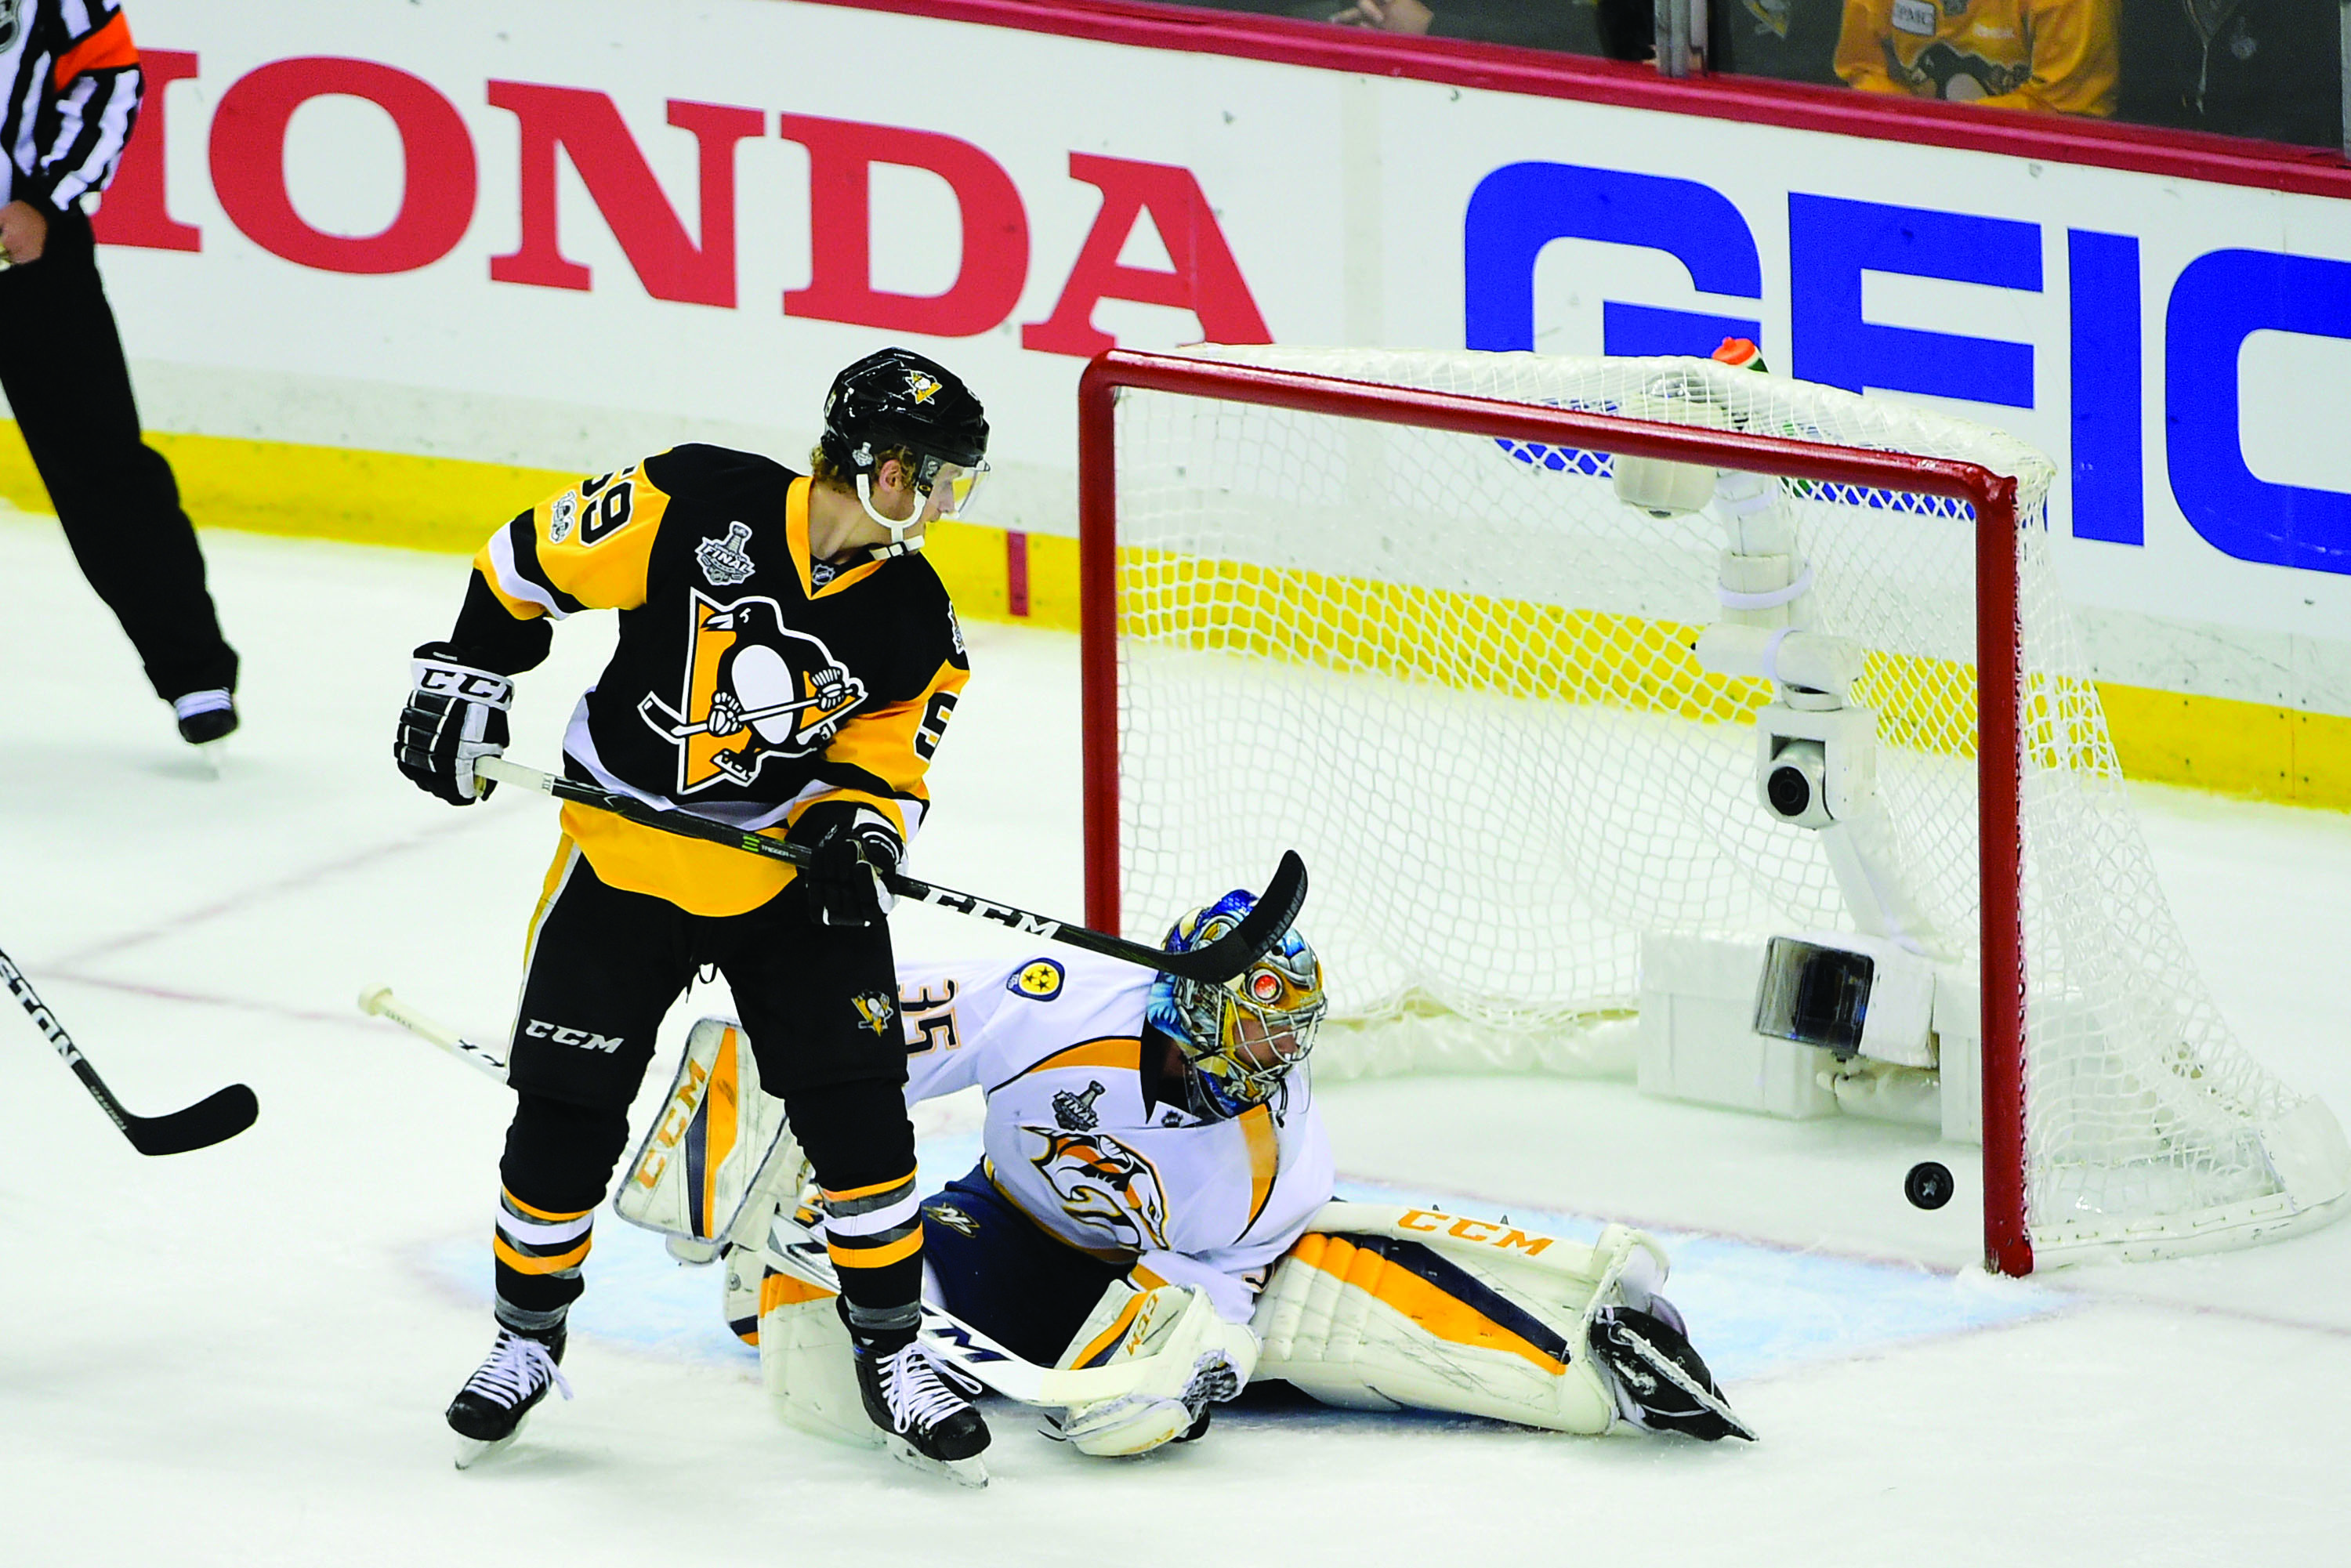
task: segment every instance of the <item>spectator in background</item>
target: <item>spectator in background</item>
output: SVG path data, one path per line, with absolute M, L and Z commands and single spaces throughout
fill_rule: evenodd
M 1332 22 L 1411 36 L 1430 36 L 1587 54 L 1603 53 L 1593 0 L 1358 0 L 1354 5 L 1330 5 L 1321 13 Z
M 0 385 L 82 570 L 135 645 L 154 691 L 173 706 L 181 737 L 198 746 L 224 738 L 239 722 L 233 702 L 238 656 L 223 639 L 206 586 L 204 564 L 167 460 L 143 442 L 115 321 L 102 287 L 88 210 L 111 178 L 134 121 L 143 89 L 138 56 L 122 14 L 99 0 L 0 0 L 0 124 L 7 129 L 0 170 Z
M 2338 7 L 2318 0 L 2121 0 L 2122 86 L 2119 116 L 2134 122 L 2330 147 L 2342 145 L 2344 137 Z
M 1835 63 L 1839 77 L 1858 89 L 2004 108 L 2108 116 L 2115 112 L 2119 61 L 2114 0 L 1846 0 Z
M 1834 63 L 1843 8 L 1842 0 L 1711 0 L 1708 9 L 1709 69 L 1828 86 L 1841 85 Z

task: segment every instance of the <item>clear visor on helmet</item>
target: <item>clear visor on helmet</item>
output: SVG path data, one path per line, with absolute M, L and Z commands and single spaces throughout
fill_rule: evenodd
M 936 459 L 926 460 L 923 465 L 924 476 L 917 482 L 919 491 L 937 500 L 939 517 L 952 519 L 961 517 L 990 469 L 985 458 L 968 466 Z

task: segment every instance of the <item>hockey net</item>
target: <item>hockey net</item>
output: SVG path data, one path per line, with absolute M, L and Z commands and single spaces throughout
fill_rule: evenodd
M 1636 1009 L 1642 936 L 1852 929 L 1818 835 L 1776 821 L 1757 802 L 1753 715 L 1773 696 L 1767 681 L 1708 674 L 1691 649 L 1721 609 L 1723 530 L 1708 514 L 1657 517 L 1618 500 L 1605 445 L 1541 434 L 1588 415 L 1632 417 L 1714 466 L 1771 474 L 1798 520 L 1819 627 L 1868 650 L 1853 700 L 1876 711 L 1877 781 L 1917 904 L 1959 962 L 1982 973 L 1987 1258 L 2012 1273 L 2072 1256 L 2151 1256 L 2252 1241 L 2330 1216 L 2343 1189 L 2343 1137 L 2324 1105 L 2281 1084 L 2236 1042 L 2199 979 L 2154 876 L 2048 547 L 2049 461 L 2008 436 L 1926 411 L 1706 361 L 1272 348 L 1105 358 L 1089 371 L 1080 422 L 1087 619 L 1089 918 L 1149 940 L 1207 891 L 1248 884 L 1290 846 L 1311 867 L 1309 931 L 1326 963 L 1334 1022 L 1316 1057 L 1319 1073 L 1605 1067 Z M 2012 482 L 2014 553 L 1979 586 L 1979 508 L 1952 474 Z M 2016 631 L 1986 667 L 2013 662 L 2013 702 L 1978 688 L 1978 615 Z M 1526 418 L 1478 423 L 1460 399 L 1510 404 Z M 1707 454 L 1729 432 L 1780 455 Z

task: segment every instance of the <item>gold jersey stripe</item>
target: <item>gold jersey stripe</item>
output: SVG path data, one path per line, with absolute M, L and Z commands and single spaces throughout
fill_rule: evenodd
M 1245 1140 L 1250 1164 L 1251 1194 L 1248 1222 L 1243 1228 L 1243 1235 L 1258 1221 L 1273 1189 L 1279 1167 L 1279 1142 L 1270 1106 L 1260 1104 L 1247 1110 L 1238 1121 Z

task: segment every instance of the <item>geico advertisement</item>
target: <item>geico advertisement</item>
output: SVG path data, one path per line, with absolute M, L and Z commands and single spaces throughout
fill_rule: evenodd
M 624 415 L 653 443 L 726 423 L 805 442 L 830 373 L 883 338 L 907 340 L 962 371 L 987 402 L 1005 484 L 992 521 L 1068 533 L 1076 373 L 1102 347 L 1280 340 L 1624 353 L 1710 350 L 1726 333 L 1758 337 L 1775 371 L 1875 393 L 1928 399 L 2033 442 L 2065 475 L 2055 509 L 2070 592 L 2091 604 L 2256 632 L 2340 640 L 2351 593 L 2351 205 L 2315 197 L 1165 51 L 780 0 L 351 1 L 331 7 L 139 0 L 131 13 L 152 82 L 141 134 L 99 216 L 131 356 L 204 374 L 204 396 L 153 413 L 162 427 L 314 440 L 327 402 L 343 444 L 559 467 L 633 455 L 559 451 L 547 411 Z

